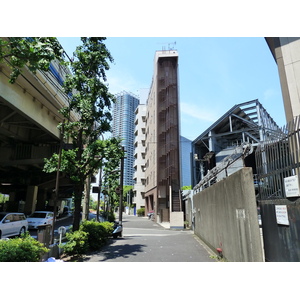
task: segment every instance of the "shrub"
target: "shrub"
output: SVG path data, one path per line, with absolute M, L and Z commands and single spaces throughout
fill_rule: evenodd
M 145 208 L 141 208 L 137 210 L 138 217 L 139 216 L 144 216 L 145 214 Z
M 109 222 L 114 222 L 115 220 L 115 216 L 114 212 L 110 212 L 112 211 L 108 212 L 103 212 L 102 214 L 103 218 L 107 220 Z
M 103 222 L 101 223 L 105 230 L 107 238 L 111 236 L 114 229 L 114 224 L 111 222 Z
M 109 222 L 103 222 L 99 223 L 94 220 L 85 220 L 80 226 L 80 230 L 74 232 L 70 232 L 66 234 L 67 242 L 63 245 L 61 247 L 67 255 L 73 256 L 77 256 L 79 257 L 87 253 L 88 250 L 96 250 L 102 247 L 107 241 L 107 240 L 111 235 L 113 231 L 113 223 Z
M 78 230 L 78 231 L 66 233 L 67 243 L 61 246 L 61 247 L 67 255 L 74 256 L 81 256 L 87 252 L 88 248 L 88 233 L 81 230 Z
M 106 242 L 108 238 L 111 234 L 113 230 L 113 224 L 109 222 L 102 222 L 100 223 L 93 220 L 88 221 L 86 220 L 81 224 L 80 229 L 81 230 L 87 233 L 88 233 L 88 246 L 90 250 L 96 250 L 103 246 Z
M 44 245 L 30 236 L 29 233 L 25 233 L 20 237 L 7 240 L 0 240 L 0 262 L 39 262 L 42 256 L 49 251 Z

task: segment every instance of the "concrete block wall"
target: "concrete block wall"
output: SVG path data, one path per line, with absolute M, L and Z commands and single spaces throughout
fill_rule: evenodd
M 195 211 L 195 224 L 194 233 L 198 236 L 209 246 L 214 250 L 221 247 L 223 256 L 229 261 L 234 262 L 258 262 L 263 261 L 263 253 L 260 235 L 256 202 L 253 180 L 252 168 L 244 168 L 199 193 L 193 196 L 193 204 Z
M 171 212 L 170 215 L 170 229 L 184 229 L 184 215 L 182 211 L 180 212 Z

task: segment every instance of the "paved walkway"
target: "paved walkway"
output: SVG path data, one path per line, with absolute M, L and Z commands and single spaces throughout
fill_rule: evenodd
M 152 221 L 145 218 L 134 216 L 130 216 L 123 214 L 123 238 L 111 239 L 107 245 L 102 250 L 87 256 L 84 260 L 86 262 L 216 262 L 210 257 L 212 254 L 206 246 L 194 235 L 192 231 L 186 230 L 170 230 L 165 226 L 161 226 Z

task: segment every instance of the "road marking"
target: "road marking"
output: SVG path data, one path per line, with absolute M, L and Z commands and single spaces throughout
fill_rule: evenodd
M 128 237 L 143 236 L 170 236 L 170 234 L 127 234 L 129 235 L 124 234 L 124 237 Z

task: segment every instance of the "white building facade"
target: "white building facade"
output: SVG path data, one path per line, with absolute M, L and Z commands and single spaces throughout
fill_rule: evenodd
M 146 117 L 146 104 L 139 104 L 135 111 L 135 125 L 134 156 L 134 189 L 133 187 L 134 195 L 133 204 L 135 204 L 137 209 L 145 207 L 145 179 L 146 181 L 145 172 L 145 139 Z

